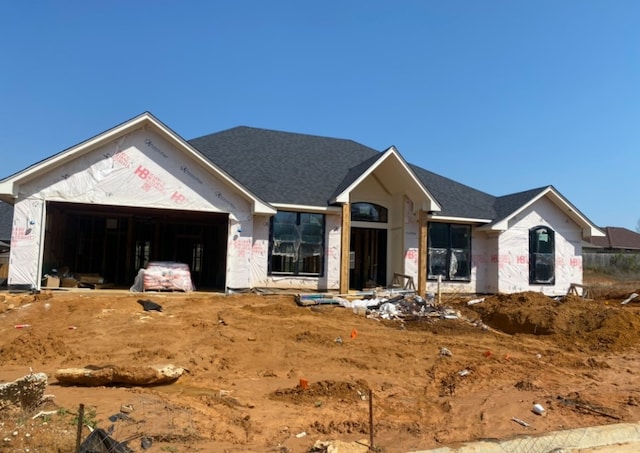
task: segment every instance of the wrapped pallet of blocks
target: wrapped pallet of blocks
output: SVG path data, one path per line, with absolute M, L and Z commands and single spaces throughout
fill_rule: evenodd
M 194 290 L 188 265 L 182 263 L 165 261 L 149 262 L 147 269 L 141 269 L 136 277 L 134 284 L 131 288 L 131 291 L 143 292 L 144 291 L 177 291 L 190 292 Z

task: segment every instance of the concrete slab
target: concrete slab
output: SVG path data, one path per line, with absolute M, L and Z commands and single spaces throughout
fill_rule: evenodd
M 502 441 L 482 441 L 462 444 L 454 447 L 443 447 L 435 449 L 413 451 L 408 453 L 546 453 L 571 453 L 575 452 L 588 453 L 623 453 L 640 452 L 640 424 L 626 423 L 553 432 L 537 436 L 524 436 Z

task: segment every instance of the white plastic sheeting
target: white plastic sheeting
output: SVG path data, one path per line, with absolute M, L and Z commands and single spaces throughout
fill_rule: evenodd
M 130 290 L 133 292 L 156 291 L 177 291 L 190 292 L 194 290 L 190 272 L 188 265 L 184 263 L 168 262 L 150 262 L 146 269 L 140 269 Z
M 57 201 L 91 204 L 134 206 L 214 212 L 229 212 L 238 215 L 251 212 L 248 201 L 232 190 L 222 181 L 214 177 L 184 153 L 178 151 L 158 134 L 145 130 L 139 130 L 83 155 L 20 187 L 20 196 Z
M 42 200 L 32 198 L 19 201 L 14 206 L 14 214 L 12 226 L 12 233 L 8 282 L 9 287 L 16 286 L 23 286 L 33 289 L 39 287 L 39 281 L 41 257 L 41 245 L 43 241 L 44 227 L 44 208 Z
M 253 222 L 250 216 L 240 220 L 230 219 L 229 226 L 229 236 L 227 246 L 227 280 L 226 287 L 232 289 L 246 289 L 252 287 L 251 280 L 251 267 L 253 248 Z
M 440 287 L 442 292 L 479 293 L 488 293 L 497 291 L 497 283 L 494 290 L 489 289 L 492 279 L 492 273 L 491 254 L 489 252 L 491 240 L 486 233 L 472 229 L 471 248 L 471 264 L 470 277 L 469 281 L 454 281 L 456 282 L 442 281 Z M 427 282 L 427 292 L 436 292 L 437 288 L 437 282 L 431 280 Z M 496 273 L 494 280 L 498 281 Z M 497 241 L 493 241 L 497 246 Z
M 418 282 L 419 246 L 419 216 L 417 212 L 414 212 L 414 208 L 413 204 L 409 198 L 405 197 L 403 200 L 404 204 L 403 208 L 404 218 L 403 226 L 404 236 L 404 244 L 403 269 L 396 272 L 399 272 L 413 277 L 415 282 Z

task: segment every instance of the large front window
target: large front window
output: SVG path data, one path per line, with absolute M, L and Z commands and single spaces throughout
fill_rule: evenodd
M 323 214 L 304 213 L 280 211 L 271 219 L 270 244 L 270 274 L 312 275 L 317 276 L 322 274 L 324 258 L 324 238 L 325 220 Z
M 428 278 L 434 279 L 441 275 L 443 280 L 458 281 L 470 281 L 471 231 L 471 227 L 467 225 L 440 223 L 428 223 Z
M 554 231 L 547 227 L 543 226 L 539 226 L 529 230 L 529 266 L 530 284 L 542 284 L 553 285 L 555 282 L 555 246 Z

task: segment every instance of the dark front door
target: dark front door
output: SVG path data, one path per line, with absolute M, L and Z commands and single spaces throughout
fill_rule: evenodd
M 351 229 L 351 236 L 350 249 L 351 255 L 349 288 L 358 290 L 369 287 L 382 286 L 386 286 L 387 233 L 386 229 L 358 228 L 355 227 Z

